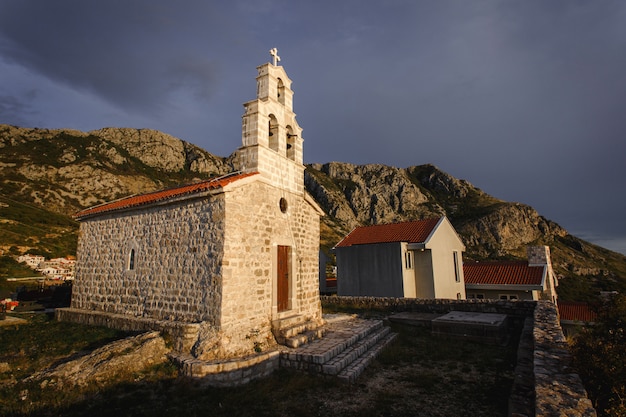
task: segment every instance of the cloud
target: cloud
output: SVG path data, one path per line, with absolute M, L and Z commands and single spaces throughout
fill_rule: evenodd
M 0 120 L 9 122 L 14 125 L 19 126 L 26 124 L 29 117 L 36 113 L 33 110 L 30 102 L 36 94 L 33 90 L 30 97 L 23 98 L 10 95 L 0 95 Z
M 212 24 L 217 18 L 208 6 L 192 10 L 182 7 L 179 3 L 138 1 L 132 2 L 111 1 L 94 3 L 81 1 L 62 0 L 53 2 L 5 2 L 0 8 L 0 52 L 4 58 L 71 88 L 90 92 L 119 107 L 142 113 L 158 113 L 167 107 L 171 95 L 187 90 L 194 98 L 208 99 L 214 90 L 217 69 L 210 61 L 208 55 L 197 57 L 198 48 L 193 37 L 181 37 L 180 32 L 189 34 L 186 24 Z M 202 14 L 206 21 L 200 21 Z

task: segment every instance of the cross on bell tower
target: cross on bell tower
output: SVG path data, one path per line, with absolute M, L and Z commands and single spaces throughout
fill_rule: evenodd
M 273 59 L 273 65 L 276 66 L 277 66 L 277 62 L 281 61 L 280 60 L 280 56 L 278 56 L 278 53 L 277 48 L 273 47 L 269 52 Z

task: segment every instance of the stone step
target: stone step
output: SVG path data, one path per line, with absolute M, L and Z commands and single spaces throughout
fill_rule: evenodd
M 354 383 L 356 380 L 374 358 L 376 358 L 387 345 L 394 341 L 398 334 L 389 332 L 385 337 L 380 340 L 362 355 L 343 369 L 337 376 L 339 379 L 349 383 Z
M 310 364 L 306 366 L 289 366 L 301 369 L 307 369 L 322 372 L 322 365 L 338 355 L 367 336 L 383 327 L 383 322 L 379 320 L 375 321 L 369 320 L 356 319 L 351 321 L 342 322 L 334 326 L 327 326 L 327 332 L 324 338 L 315 341 L 301 348 L 294 352 L 285 352 L 280 356 L 287 362 L 296 362 Z
M 267 376 L 279 367 L 280 361 L 280 355 L 279 351 L 274 350 L 245 357 L 235 358 L 229 360 L 213 361 L 206 361 L 196 358 L 189 354 L 185 354 L 173 353 L 168 355 L 173 362 L 178 365 L 182 375 L 190 377 L 198 378 L 205 384 L 213 386 L 234 386 L 244 384 L 252 380 Z
M 385 346 L 395 338 L 395 334 L 390 334 L 390 328 L 385 326 L 381 320 L 367 320 L 353 318 L 349 320 L 338 320 L 331 324 L 327 325 L 327 333 L 324 338 L 314 341 L 300 348 L 282 352 L 280 362 L 282 367 L 285 367 L 330 375 L 338 375 L 343 381 L 353 382 L 363 370 L 379 353 Z
M 308 320 L 303 316 L 298 314 L 286 317 L 275 320 L 272 321 L 272 327 L 275 329 L 279 329 L 291 327 L 301 324 Z
M 390 327 L 383 327 L 361 339 L 357 342 L 350 346 L 334 357 L 322 365 L 322 373 L 330 375 L 337 375 L 345 368 L 364 355 L 375 345 L 381 340 L 385 338 L 390 332 Z
M 283 328 L 279 330 L 279 334 L 286 339 L 296 336 L 302 333 L 317 329 L 319 327 L 317 323 L 312 322 L 308 321 L 310 322 L 306 322 L 294 325 L 290 327 Z
M 291 348 L 296 348 L 316 339 L 323 337 L 325 331 L 318 323 L 310 320 L 304 321 L 303 316 L 292 316 L 292 317 L 282 320 L 274 322 L 273 333 L 275 338 L 278 343 Z
M 295 315 L 273 321 L 272 324 L 272 331 L 278 343 L 292 348 L 296 348 L 313 340 L 321 338 L 324 334 L 324 330 L 317 322 L 309 320 L 300 315 Z
M 318 329 L 310 330 L 300 333 L 296 334 L 293 336 L 285 338 L 283 342 L 279 342 L 288 347 L 293 348 L 297 348 L 314 340 L 322 338 L 326 330 L 319 328 Z

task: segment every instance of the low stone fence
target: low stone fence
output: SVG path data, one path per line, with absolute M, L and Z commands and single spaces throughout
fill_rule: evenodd
M 186 323 L 171 321 L 164 321 L 147 318 L 134 317 L 125 315 L 92 311 L 70 308 L 60 308 L 55 310 L 56 320 L 70 322 L 94 326 L 102 326 L 130 332 L 144 332 L 154 330 L 160 331 L 173 345 L 174 350 L 180 352 L 190 352 L 194 344 L 198 338 L 199 324 L 193 323 Z
M 405 312 L 439 313 L 443 314 L 453 311 L 479 312 L 505 314 L 524 323 L 518 348 L 518 357 L 513 386 L 509 401 L 509 416 L 586 416 L 595 417 L 596 413 L 589 399 L 579 376 L 571 366 L 572 360 L 559 322 L 558 311 L 555 305 L 547 301 L 509 300 L 434 300 L 370 297 L 321 296 L 322 304 L 342 308 L 352 308 L 378 310 L 386 313 Z
M 505 314 L 517 317 L 525 317 L 532 316 L 537 302 L 526 300 L 494 300 L 476 299 L 466 300 L 398 298 L 388 297 L 364 297 L 336 296 L 320 296 L 322 304 L 333 305 L 338 307 L 380 310 L 388 312 L 407 312 L 440 313 L 444 314 L 453 311 L 461 311 Z
M 546 302 L 539 302 L 534 313 L 533 339 L 534 343 L 534 372 L 537 416 L 596 416 L 596 412 L 593 408 L 578 374 L 572 367 L 572 359 L 568 350 L 568 346 L 559 323 L 558 311 L 552 303 Z M 563 410 L 569 410 L 565 414 Z

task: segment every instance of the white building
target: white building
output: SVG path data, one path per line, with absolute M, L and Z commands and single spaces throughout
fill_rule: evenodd
M 335 246 L 337 265 L 337 295 L 392 297 L 465 299 L 465 290 L 462 266 L 462 253 L 465 247 L 448 219 L 445 217 L 400 223 L 358 227 Z
M 29 267 L 33 269 L 37 269 L 41 263 L 45 262 L 45 258 L 44 256 L 25 254 L 25 255 L 18 256 L 17 261 L 21 263 L 26 263 Z

